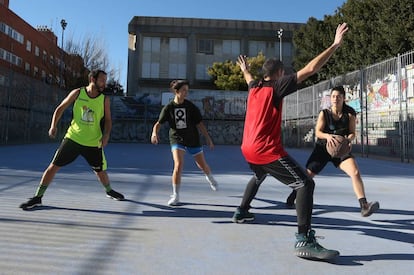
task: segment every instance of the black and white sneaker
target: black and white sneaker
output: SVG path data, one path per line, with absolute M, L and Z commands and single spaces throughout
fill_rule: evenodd
M 375 201 L 374 202 L 370 202 L 364 205 L 361 209 L 361 214 L 363 217 L 367 217 L 374 213 L 375 212 L 380 208 L 379 203 L 380 202 Z
M 108 192 L 106 192 L 108 198 L 111 198 L 115 200 L 120 201 L 124 200 L 124 196 L 121 194 L 112 189 Z
M 41 206 L 42 204 L 41 196 L 39 197 L 36 196 L 31 198 L 26 202 L 21 204 L 22 205 L 18 206 L 24 210 L 26 210 L 31 209 L 38 206 Z
M 316 240 L 315 231 L 311 230 L 306 234 L 296 234 L 295 255 L 299 257 L 314 260 L 331 260 L 339 256 L 339 251 L 327 249 L 320 245 Z

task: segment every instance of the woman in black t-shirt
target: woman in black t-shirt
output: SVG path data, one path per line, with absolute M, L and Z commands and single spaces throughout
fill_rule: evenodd
M 374 212 L 379 209 L 379 202 L 367 202 L 365 194 L 364 185 L 356 162 L 354 156 L 350 153 L 341 158 L 332 158 L 327 151 L 325 144 L 335 142 L 333 135 L 342 135 L 351 142 L 355 137 L 356 119 L 356 113 L 354 109 L 345 103 L 345 89 L 341 86 L 337 86 L 331 90 L 331 108 L 320 111 L 315 130 L 315 134 L 317 138 L 314 149 L 307 162 L 306 166 L 308 174 L 313 177 L 321 172 L 328 162 L 332 162 L 335 167 L 339 168 L 343 171 L 351 178 L 355 194 L 359 201 L 361 209 L 361 215 L 365 217 L 369 216 Z M 287 199 L 286 203 L 288 207 L 293 207 L 296 195 L 294 190 Z
M 159 140 L 158 133 L 162 124 L 168 122 L 170 128 L 169 133 L 169 137 L 174 164 L 174 168 L 172 176 L 172 183 L 173 193 L 167 205 L 176 206 L 180 204 L 179 199 L 179 190 L 184 161 L 184 155 L 186 151 L 192 154 L 197 165 L 204 173 L 207 181 L 213 191 L 217 191 L 217 183 L 211 173 L 211 170 L 204 157 L 203 149 L 200 142 L 199 131 L 204 135 L 210 148 L 213 149 L 214 145 L 209 135 L 207 130 L 202 121 L 202 117 L 199 109 L 191 102 L 186 99 L 189 88 L 189 82 L 185 80 L 175 80 L 171 82 L 170 87 L 175 95 L 174 100 L 163 107 L 158 120 L 154 125 L 151 138 L 152 144 L 158 144 Z

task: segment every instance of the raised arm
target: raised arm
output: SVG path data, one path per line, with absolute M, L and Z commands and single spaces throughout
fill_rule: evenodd
M 327 62 L 332 55 L 336 50 L 342 43 L 344 35 L 348 31 L 348 27 L 346 23 L 342 23 L 344 24 L 339 24 L 336 30 L 335 38 L 333 44 L 325 50 L 312 60 L 303 68 L 297 72 L 297 77 L 298 83 L 302 82 L 312 75 L 319 71 Z
M 249 66 L 247 61 L 247 57 L 244 55 L 239 55 L 238 59 L 236 62 L 239 66 L 242 72 L 246 82 L 248 85 L 253 79 L 254 81 L 253 77 L 249 71 Z

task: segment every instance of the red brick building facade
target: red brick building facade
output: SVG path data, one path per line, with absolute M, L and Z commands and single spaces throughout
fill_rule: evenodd
M 77 55 L 71 55 L 62 50 L 58 45 L 57 36 L 48 27 L 42 27 L 34 28 L 12 11 L 9 8 L 9 0 L 0 0 L 0 67 L 8 68 L 16 72 L 22 73 L 45 82 L 52 85 L 70 86 L 70 83 L 75 83 L 87 73 L 81 57 Z

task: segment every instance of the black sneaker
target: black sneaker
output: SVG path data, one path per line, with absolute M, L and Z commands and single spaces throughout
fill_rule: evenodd
M 294 189 L 288 197 L 286 201 L 286 207 L 289 208 L 295 208 L 296 192 Z
M 303 234 L 296 234 L 295 255 L 299 257 L 314 260 L 329 260 L 334 258 L 338 256 L 339 252 L 335 250 L 330 250 L 323 247 L 316 241 L 315 232 L 314 230 L 310 230 L 307 235 Z
M 117 192 L 112 189 L 108 192 L 106 192 L 108 198 L 111 198 L 118 201 L 124 200 L 124 196 L 121 194 Z
M 239 207 L 238 207 L 233 216 L 232 221 L 235 223 L 242 223 L 246 221 L 253 221 L 255 218 L 254 214 L 249 212 L 248 210 L 244 210 Z
M 361 214 L 363 217 L 367 217 L 369 216 L 378 210 L 380 206 L 379 207 L 379 202 L 375 201 L 376 202 L 370 202 L 364 205 L 361 210 Z
M 18 206 L 24 210 L 26 210 L 31 209 L 35 207 L 40 206 L 42 205 L 41 196 L 39 197 L 36 196 L 31 198 L 26 202 L 21 204 L 22 205 Z

